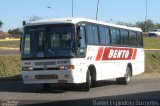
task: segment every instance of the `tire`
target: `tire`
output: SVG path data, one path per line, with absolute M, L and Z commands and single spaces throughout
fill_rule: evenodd
M 86 82 L 84 86 L 84 91 L 90 91 L 91 81 L 91 79 L 90 70 L 88 69 L 86 77 Z
M 97 85 L 97 81 L 93 81 L 95 80 L 91 81 L 91 87 L 96 87 Z
M 128 85 L 131 80 L 131 70 L 128 66 L 126 69 L 126 73 L 124 77 L 120 78 L 116 78 L 117 83 L 119 84 Z
M 43 84 L 43 90 L 45 91 L 49 91 L 50 89 L 50 84 Z

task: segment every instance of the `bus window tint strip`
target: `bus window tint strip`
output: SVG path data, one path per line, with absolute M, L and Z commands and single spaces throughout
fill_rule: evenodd
M 142 32 L 135 31 L 119 28 L 107 26 L 100 25 L 94 24 L 87 23 L 89 24 L 86 24 L 86 29 L 87 43 L 91 45 L 112 45 L 123 46 L 128 47 L 126 46 L 138 47 L 142 47 L 143 45 L 143 39 Z

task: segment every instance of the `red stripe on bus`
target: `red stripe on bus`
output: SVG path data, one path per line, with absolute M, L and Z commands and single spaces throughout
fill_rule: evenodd
M 137 52 L 137 49 L 134 49 L 134 54 L 133 52 L 132 60 L 135 60 Z
M 103 51 L 103 47 L 100 47 L 97 54 L 96 61 L 99 61 L 101 59 Z

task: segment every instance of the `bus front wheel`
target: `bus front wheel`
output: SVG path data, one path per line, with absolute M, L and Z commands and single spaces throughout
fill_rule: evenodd
M 131 76 L 131 71 L 130 67 L 127 67 L 126 69 L 126 73 L 124 77 L 120 78 L 116 78 L 116 80 L 118 84 L 122 84 L 126 85 L 129 84 L 130 80 L 131 82 L 131 78 L 132 74 Z
M 90 89 L 91 83 L 91 79 L 90 70 L 88 69 L 86 77 L 86 82 L 84 86 L 84 91 L 89 91 Z

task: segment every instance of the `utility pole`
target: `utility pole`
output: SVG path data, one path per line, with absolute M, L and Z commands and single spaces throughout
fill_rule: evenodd
M 148 9 L 148 0 L 146 0 L 146 6 L 144 7 L 146 7 L 145 20 L 145 27 L 144 32 L 146 32 L 146 29 L 147 25 L 146 27 L 147 21 Z
M 72 1 L 72 18 L 74 15 L 73 16 L 74 11 L 74 5 L 73 0 Z
M 99 0 L 97 2 L 97 8 L 96 17 L 96 21 L 98 19 L 98 15 L 99 9 Z

